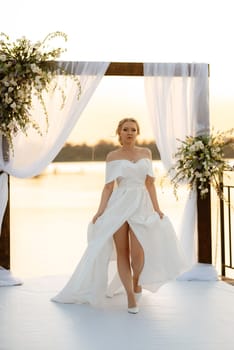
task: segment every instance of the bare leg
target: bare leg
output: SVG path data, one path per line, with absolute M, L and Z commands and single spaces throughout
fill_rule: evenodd
M 134 294 L 132 276 L 130 262 L 129 239 L 129 226 L 127 222 L 123 224 L 123 225 L 113 236 L 116 247 L 117 255 L 117 263 L 119 275 L 122 282 L 126 291 L 128 300 L 128 307 L 131 308 L 136 306 L 136 303 Z
M 135 235 L 131 228 L 129 232 L 130 236 L 130 244 L 131 264 L 133 272 L 133 285 L 134 291 L 135 293 L 139 293 L 142 291 L 142 287 L 138 284 L 139 278 L 143 268 L 144 264 L 144 252 L 142 247 Z

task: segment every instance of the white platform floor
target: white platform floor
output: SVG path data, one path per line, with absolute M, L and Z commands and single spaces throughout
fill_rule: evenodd
M 224 282 L 171 282 L 165 285 L 155 294 L 144 292 L 140 303 L 140 312 L 136 315 L 127 314 L 124 295 L 119 295 L 111 299 L 107 298 L 104 307 L 96 309 L 86 305 L 66 305 L 54 303 L 49 300 L 63 285 L 66 280 L 65 276 L 52 276 L 35 279 L 25 280 L 23 286 L 5 287 L 0 287 L 0 350 L 120 350 L 186 350 L 234 350 L 234 287 Z
M 171 282 L 165 285 L 155 294 L 144 292 L 140 303 L 140 312 L 136 315 L 127 314 L 124 295 L 119 295 L 111 299 L 107 298 L 103 307 L 98 309 L 85 305 L 66 305 L 54 303 L 49 300 L 63 285 L 66 280 L 66 276 L 52 276 L 26 280 L 22 286 L 0 287 L 0 350 L 131 350 L 234 350 L 234 287 L 224 282 Z

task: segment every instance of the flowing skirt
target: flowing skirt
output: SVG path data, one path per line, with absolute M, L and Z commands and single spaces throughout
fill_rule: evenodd
M 144 186 L 138 187 L 127 188 L 123 186 L 114 191 L 102 216 L 99 217 L 95 224 L 90 223 L 88 227 L 88 245 L 79 263 L 71 277 L 65 286 L 52 300 L 57 302 L 66 303 L 89 303 L 93 305 L 100 305 L 105 295 L 112 296 L 121 288 L 121 283 L 118 277 L 116 266 L 110 273 L 109 268 L 110 262 L 116 258 L 113 240 L 113 234 L 127 221 L 141 245 L 144 251 L 144 265 L 139 282 L 143 288 L 153 292 L 157 291 L 160 286 L 173 279 L 186 270 L 185 260 L 171 222 L 166 215 L 162 220 L 159 216 L 153 209 L 151 201 L 148 193 Z

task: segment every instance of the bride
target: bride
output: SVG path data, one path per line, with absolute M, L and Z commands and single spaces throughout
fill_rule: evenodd
M 63 289 L 51 300 L 63 303 L 88 303 L 98 306 L 106 295 L 113 296 L 123 284 L 127 298 L 127 311 L 134 314 L 138 313 L 139 308 L 137 303 L 144 288 L 154 292 L 162 285 L 184 271 L 185 266 L 182 254 L 173 228 L 168 218 L 160 209 L 155 188 L 151 151 L 147 148 L 135 146 L 137 136 L 140 132 L 138 122 L 131 118 L 125 118 L 119 122 L 116 132 L 119 137 L 120 147 L 106 155 L 106 180 L 102 193 L 99 207 L 88 228 L 88 246 L 82 258 L 70 279 Z M 117 265 L 118 273 L 109 284 L 108 266 L 113 256 L 113 250 L 117 257 Z

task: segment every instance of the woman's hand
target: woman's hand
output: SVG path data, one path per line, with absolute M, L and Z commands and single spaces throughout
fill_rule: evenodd
M 161 220 L 162 218 L 163 220 L 164 215 L 163 211 L 162 213 L 161 210 L 157 210 L 156 212 L 157 212 Z
M 114 185 L 114 179 L 113 181 L 106 184 L 105 185 L 103 189 L 99 206 L 97 210 L 97 212 L 94 216 L 92 220 L 92 222 L 94 225 L 97 220 L 103 213 L 104 212 L 107 205 L 109 199 L 112 193 Z
M 97 220 L 101 215 L 101 213 L 96 213 L 93 218 L 92 221 L 92 222 L 94 225 Z

